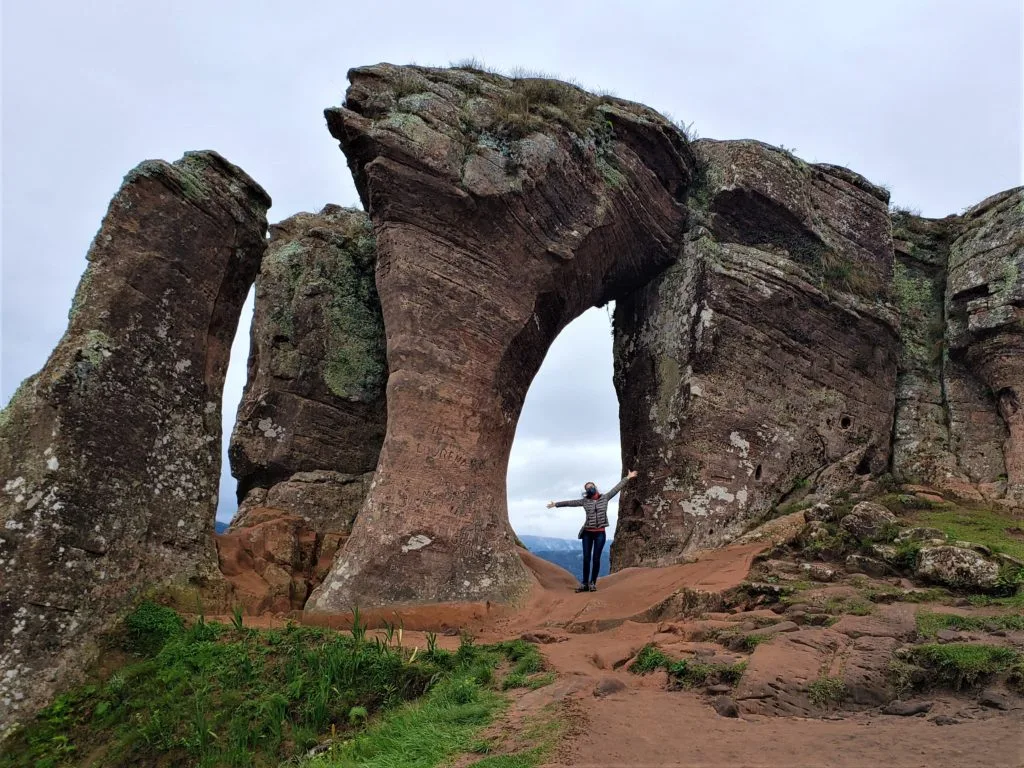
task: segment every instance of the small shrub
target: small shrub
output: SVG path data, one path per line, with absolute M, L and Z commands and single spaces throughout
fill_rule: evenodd
M 652 644 L 647 644 L 641 650 L 628 668 L 631 673 L 643 675 L 650 673 L 660 668 L 666 668 L 670 665 L 671 661 L 662 651 Z
M 126 640 L 126 649 L 143 655 L 155 655 L 174 636 L 182 633 L 184 626 L 182 619 L 175 611 L 147 600 L 142 602 L 125 620 Z
M 235 630 L 240 632 L 244 629 L 243 612 L 243 608 L 239 604 L 232 607 L 232 618 L 231 616 L 232 625 Z
M 847 693 L 845 684 L 841 678 L 822 675 L 811 683 L 808 689 L 808 695 L 812 704 L 821 707 L 840 702 L 845 698 Z

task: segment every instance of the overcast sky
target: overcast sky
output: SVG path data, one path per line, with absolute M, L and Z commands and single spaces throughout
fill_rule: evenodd
M 891 188 L 894 202 L 936 217 L 959 211 L 991 194 L 1022 182 L 1022 12 L 1019 0 L 927 0 L 604 2 L 599 0 L 503 2 L 302 2 L 181 0 L 2 1 L 2 284 L 0 402 L 6 403 L 21 379 L 39 369 L 62 333 L 88 246 L 123 175 L 144 158 L 178 159 L 187 149 L 215 149 L 250 173 L 273 197 L 272 222 L 331 203 L 354 204 L 358 199 L 342 155 L 325 128 L 322 109 L 343 101 L 348 67 L 381 62 L 440 65 L 474 56 L 501 70 L 522 67 L 550 72 L 651 105 L 713 138 L 756 138 L 792 149 L 806 160 L 843 164 Z M 546 499 L 576 497 L 583 480 L 614 483 L 620 468 L 616 398 L 611 383 L 611 338 L 605 309 L 584 314 L 559 337 L 528 395 L 510 465 L 509 498 L 512 523 L 520 533 L 573 536 L 579 522 L 571 512 L 544 510 Z M 225 401 L 229 429 L 244 378 L 250 303 L 234 348 Z M 233 484 L 224 480 L 221 519 L 233 513 Z

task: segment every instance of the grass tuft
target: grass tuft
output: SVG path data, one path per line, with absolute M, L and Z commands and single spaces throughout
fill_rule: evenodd
M 906 654 L 906 661 L 922 669 L 925 673 L 920 677 L 924 683 L 958 690 L 965 687 L 974 687 L 986 681 L 995 674 L 1016 669 L 1024 659 L 1020 653 L 1010 648 L 986 645 L 962 643 L 918 645 L 910 648 Z
M 628 668 L 630 672 L 641 675 L 648 674 L 662 668 L 668 668 L 672 661 L 662 651 L 652 644 L 647 644 L 642 648 Z
M 837 703 L 843 700 L 847 694 L 846 685 L 841 678 L 822 675 L 811 683 L 808 689 L 808 695 L 812 704 L 822 707 Z

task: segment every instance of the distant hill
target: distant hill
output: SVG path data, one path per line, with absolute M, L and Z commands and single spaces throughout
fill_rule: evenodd
M 583 558 L 581 543 L 578 539 L 566 539 L 525 535 L 520 535 L 519 538 L 529 551 L 541 558 L 557 565 L 568 571 L 577 579 L 581 577 Z M 607 576 L 609 572 L 610 559 L 609 554 L 611 540 L 609 539 L 602 553 L 602 560 L 599 577 Z
M 219 534 L 227 530 L 229 523 L 220 521 L 215 521 L 215 532 Z

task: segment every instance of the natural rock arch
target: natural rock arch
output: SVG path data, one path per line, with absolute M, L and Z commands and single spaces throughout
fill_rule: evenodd
M 595 97 L 569 84 L 454 70 L 378 66 L 351 70 L 346 106 L 327 110 L 328 126 L 346 152 L 377 237 L 377 281 L 388 342 L 388 426 L 374 481 L 349 540 L 307 607 L 316 611 L 344 611 L 355 605 L 514 599 L 528 586 L 507 519 L 505 485 L 508 456 L 525 393 L 557 332 L 587 308 L 623 296 L 671 264 L 688 216 L 684 201 L 697 172 L 694 157 L 682 132 L 655 111 L 623 100 Z

